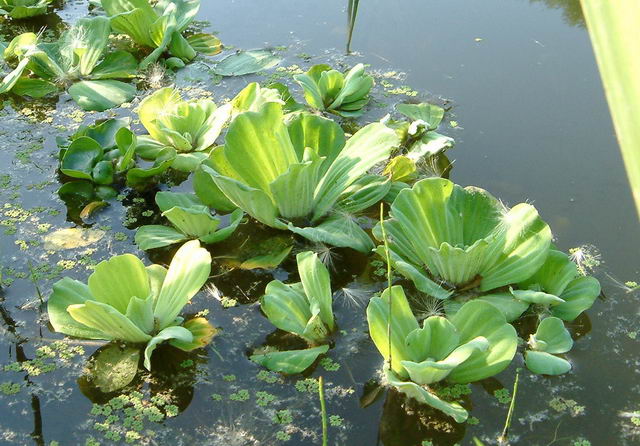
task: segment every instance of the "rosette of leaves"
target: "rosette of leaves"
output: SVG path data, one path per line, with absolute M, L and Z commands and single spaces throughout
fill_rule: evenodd
M 446 177 L 452 167 L 451 163 L 445 153 L 454 146 L 455 142 L 452 138 L 441 134 L 436 131 L 440 125 L 444 116 L 445 110 L 438 105 L 427 103 L 396 105 L 396 110 L 410 120 L 408 121 L 390 121 L 386 123 L 397 132 L 401 140 L 399 149 L 400 154 L 392 159 L 386 167 L 384 173 L 390 177 L 393 182 L 412 183 L 421 174 L 425 176 L 441 176 Z
M 18 95 L 38 98 L 65 89 L 83 110 L 103 111 L 131 100 L 135 96 L 136 87 L 116 79 L 129 79 L 135 77 L 138 63 L 131 54 L 125 51 L 107 52 L 108 39 L 111 30 L 109 21 L 106 17 L 81 18 L 65 32 L 58 41 L 50 43 L 39 42 L 39 36 L 33 33 L 27 33 L 17 36 L 4 51 L 4 59 L 10 63 L 16 62 L 17 66 L 5 77 L 0 85 L 0 94 L 10 91 Z
M 305 113 L 295 114 L 286 123 L 281 104 L 268 102 L 258 110 L 238 114 L 229 126 L 224 145 L 213 149 L 209 158 L 201 167 L 202 173 L 196 176 L 195 190 L 202 201 L 208 204 L 218 201 L 221 192 L 232 203 L 260 222 L 277 229 L 290 230 L 310 240 L 367 252 L 373 247 L 371 239 L 348 214 L 365 209 L 381 199 L 388 192 L 389 184 L 380 183 L 378 176 L 366 176 L 368 169 L 387 158 L 398 139 L 394 132 L 380 122 L 366 125 L 347 140 L 340 126 L 333 121 L 319 116 Z M 379 184 L 377 188 L 363 189 L 369 182 Z M 343 204 L 348 205 L 348 209 L 340 209 Z
M 242 220 L 243 214 L 242 210 L 236 209 L 226 218 L 228 221 L 226 227 L 220 228 L 223 219 L 212 215 L 208 207 L 202 204 L 195 194 L 166 192 L 158 192 L 154 198 L 163 216 L 168 219 L 172 227 L 160 225 L 146 225 L 138 228 L 135 237 L 135 242 L 141 249 L 145 250 L 167 246 L 192 239 L 197 239 L 206 244 L 215 243 L 226 239 L 233 233 Z
M 365 72 L 364 64 L 357 64 L 345 74 L 333 69 L 328 65 L 320 64 L 312 67 L 304 74 L 295 75 L 294 78 L 303 89 L 306 102 L 313 108 L 337 114 L 344 117 L 360 117 L 364 112 L 363 108 L 368 103 L 370 91 L 374 84 L 373 78 Z
M 554 317 L 547 317 L 541 321 L 535 333 L 530 335 L 528 342 L 528 349 L 525 353 L 525 362 L 528 369 L 536 374 L 555 375 L 559 375 L 568 372 L 571 368 L 571 364 L 567 360 L 555 355 L 566 353 L 573 347 L 573 341 L 570 334 L 561 319 Z
M 577 267 L 564 252 L 552 249 L 543 265 L 531 276 L 510 289 L 510 294 L 518 300 L 527 304 L 534 305 L 539 309 L 565 321 L 573 321 L 584 311 L 591 307 L 600 293 L 601 289 L 598 280 L 590 276 L 584 276 L 580 274 Z
M 102 0 L 101 4 L 111 21 L 111 26 L 116 32 L 128 35 L 136 44 L 153 50 L 140 64 L 141 69 L 158 60 L 161 55 L 167 53 L 171 56 L 167 61 L 171 67 L 180 67 L 192 60 L 199 53 L 210 55 L 218 54 L 222 49 L 222 43 L 212 34 L 200 33 L 185 37 L 183 33 L 194 19 L 200 8 L 200 0 L 160 0 L 152 3 L 147 0 Z
M 326 343 L 328 336 L 336 329 L 332 307 L 332 296 L 329 272 L 315 253 L 308 251 L 299 253 L 296 257 L 301 282 L 286 284 L 276 279 L 268 284 L 260 301 L 261 309 L 273 325 L 282 330 L 300 336 L 312 347 L 308 349 L 271 352 L 251 356 L 252 360 L 273 370 L 290 374 L 301 372 L 312 364 L 318 356 L 328 350 Z
M 69 204 L 77 203 L 84 205 L 95 200 L 108 200 L 117 194 L 114 184 L 121 183 L 123 176 L 129 186 L 139 186 L 151 177 L 159 174 L 166 170 L 175 156 L 173 149 L 166 149 L 164 153 L 169 156 L 169 161 L 159 161 L 157 166 L 145 168 L 136 166 L 135 150 L 137 146 L 137 138 L 129 128 L 130 122 L 129 118 L 111 118 L 92 125 L 82 127 L 66 141 L 62 140 L 57 141 L 60 147 L 59 157 L 60 161 L 59 169 L 61 173 L 74 180 L 65 183 L 58 191 L 59 196 Z
M 146 344 L 144 365 L 149 370 L 151 366 L 150 358 L 155 348 L 165 341 L 185 352 L 208 345 L 216 331 L 204 318 L 198 317 L 184 322 L 179 315 L 183 308 L 200 289 L 208 279 L 211 267 L 211 257 L 208 251 L 200 246 L 196 240 L 183 244 L 173 258 L 168 269 L 160 265 L 144 266 L 141 260 L 130 254 L 119 255 L 98 264 L 88 280 L 88 285 L 67 277 L 54 284 L 53 292 L 48 302 L 49 319 L 55 331 L 78 338 L 122 341 L 133 344 Z
M 527 280 L 542 266 L 548 255 L 552 236 L 548 225 L 541 219 L 533 206 L 521 203 L 508 210 L 496 199 L 484 190 L 476 187 L 461 187 L 446 179 L 440 178 L 429 178 L 418 181 L 412 188 L 402 189 L 391 206 L 390 218 L 383 223 L 389 240 L 390 256 L 396 270 L 412 281 L 420 291 L 445 300 L 456 290 L 476 289 L 480 291 L 486 291 Z M 375 238 L 382 240 L 381 222 L 373 230 Z
M 484 379 L 499 373 L 509 365 L 517 350 L 517 335 L 515 330 L 506 320 L 500 311 L 489 303 L 478 301 L 467 302 L 453 317 L 429 316 L 420 326 L 411 310 L 409 303 L 401 286 L 394 286 L 385 290 L 380 297 L 373 297 L 366 310 L 370 336 L 387 363 L 385 369 L 389 383 L 408 396 L 442 411 L 451 416 L 458 422 L 463 422 L 468 416 L 467 411 L 456 402 L 445 401 L 436 394 L 433 385 L 444 380 L 453 383 L 468 383 Z
M 0 15 L 7 15 L 13 19 L 22 19 L 36 16 L 46 14 L 48 7 L 52 0 L 0 0 Z

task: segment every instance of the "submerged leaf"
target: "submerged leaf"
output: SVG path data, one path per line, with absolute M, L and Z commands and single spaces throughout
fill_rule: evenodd
M 315 362 L 319 355 L 326 353 L 329 349 L 328 344 L 316 347 L 300 350 L 279 351 L 260 354 L 255 354 L 250 357 L 251 360 L 273 371 L 288 374 L 294 374 L 303 372 Z
M 95 353 L 88 369 L 89 373 L 87 378 L 104 393 L 109 393 L 121 389 L 131 383 L 137 374 L 140 355 L 140 351 L 138 348 L 130 347 L 121 348 L 118 344 L 109 344 Z
M 213 73 L 223 76 L 238 76 L 250 74 L 275 67 L 280 63 L 281 58 L 269 50 L 250 50 L 246 51 L 239 51 L 222 59 L 213 69 Z

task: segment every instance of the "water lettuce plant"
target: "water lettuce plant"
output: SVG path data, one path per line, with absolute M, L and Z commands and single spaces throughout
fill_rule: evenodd
M 463 188 L 446 179 L 440 178 L 429 178 L 418 181 L 412 188 L 402 189 L 391 206 L 390 218 L 383 222 L 388 235 L 392 261 L 397 271 L 411 280 L 419 290 L 444 300 L 452 294 L 453 290 L 476 288 L 480 291 L 486 291 L 527 280 L 542 266 L 548 255 L 552 236 L 548 225 L 541 219 L 533 206 L 523 203 L 507 210 L 498 200 L 482 189 L 474 187 Z M 379 240 L 383 240 L 380 222 L 374 229 L 374 236 Z
M 131 54 L 125 51 L 107 52 L 108 41 L 111 30 L 108 19 L 104 17 L 81 18 L 65 32 L 58 41 L 50 43 L 39 42 L 39 36 L 33 33 L 25 33 L 15 37 L 4 51 L 4 59 L 10 63 L 18 62 L 13 71 L 6 76 L 0 85 L 0 93 L 11 92 L 22 96 L 39 97 L 65 89 L 84 110 L 101 111 L 120 105 L 134 98 L 136 89 L 133 85 L 122 82 L 116 79 L 129 79 L 135 77 L 138 63 Z
M 13 19 L 22 19 L 45 14 L 47 11 L 48 7 L 52 0 L 0 0 L 0 15 L 7 15 Z
M 303 89 L 305 99 L 310 106 L 316 109 L 337 114 L 344 117 L 360 117 L 364 112 L 363 108 L 368 103 L 370 91 L 374 84 L 373 78 L 365 72 L 364 64 L 356 64 L 346 75 L 324 64 L 319 64 L 310 68 L 306 73 L 295 75 L 294 78 Z
M 535 333 L 530 335 L 528 342 L 528 349 L 525 353 L 525 363 L 528 369 L 533 372 L 538 374 L 553 375 L 559 375 L 567 372 L 571 369 L 571 365 L 567 360 L 555 355 L 566 353 L 573 347 L 573 341 L 570 334 L 561 319 L 554 317 L 547 317 L 540 322 Z
M 430 316 L 419 326 L 401 286 L 394 286 L 385 290 L 380 297 L 373 297 L 367 308 L 367 319 L 371 338 L 386 361 L 385 370 L 388 382 L 402 392 L 422 403 L 429 405 L 451 416 L 458 422 L 464 421 L 469 413 L 456 402 L 448 402 L 439 397 L 431 386 L 444 380 L 454 383 L 468 383 L 484 379 L 499 373 L 507 367 L 515 355 L 517 347 L 517 335 L 515 330 L 496 307 L 486 302 L 472 301 L 466 303 L 453 317 Z
M 340 211 L 338 203 L 350 197 L 351 212 L 364 209 L 382 198 L 388 190 L 380 189 L 377 196 L 362 193 L 356 206 L 353 201 L 354 195 L 347 190 L 358 181 L 376 181 L 369 178 L 362 180 L 369 169 L 386 158 L 399 140 L 394 132 L 383 124 L 375 123 L 365 126 L 347 140 L 342 129 L 334 121 L 315 115 L 300 112 L 286 121 L 281 104 L 269 101 L 257 110 L 239 113 L 229 126 L 224 145 L 213 149 L 208 161 L 202 165 L 202 171 L 216 187 L 197 187 L 196 192 L 205 204 L 213 201 L 222 192 L 229 201 L 257 220 L 271 227 L 292 231 L 311 240 L 368 252 L 373 246 L 369 236 L 345 213 Z
M 66 277 L 54 284 L 53 292 L 48 302 L 49 319 L 55 331 L 71 336 L 89 339 L 116 340 L 134 344 L 146 344 L 144 365 L 149 370 L 151 366 L 151 355 L 157 346 L 165 341 L 182 350 L 189 351 L 203 346 L 209 343 L 215 331 L 204 318 L 195 318 L 185 322 L 179 315 L 183 308 L 207 281 L 211 266 L 211 257 L 208 251 L 200 246 L 199 241 L 193 240 L 182 245 L 173 258 L 168 269 L 160 265 L 144 266 L 141 260 L 130 254 L 119 255 L 98 264 L 88 280 L 88 284 Z
M 226 239 L 233 233 L 242 220 L 243 212 L 239 209 L 234 210 L 228 217 L 228 224 L 223 228 L 219 228 L 222 222 L 221 218 L 212 215 L 208 207 L 202 204 L 195 194 L 166 192 L 158 192 L 154 198 L 163 216 L 168 219 L 172 227 L 160 225 L 146 225 L 138 228 L 135 237 L 135 242 L 141 249 L 145 250 L 167 246 L 192 239 L 197 239 L 206 244 L 215 243 Z
M 128 35 L 136 44 L 153 50 L 140 64 L 141 69 L 158 60 L 161 55 L 166 52 L 172 56 L 169 61 L 171 65 L 179 67 L 192 60 L 199 53 L 214 55 L 220 52 L 222 48 L 220 41 L 214 36 L 210 34 L 202 33 L 184 37 L 183 33 L 194 19 L 200 8 L 200 0 L 161 0 L 154 2 L 146 0 L 102 0 L 101 4 L 111 21 L 111 26 L 116 32 Z
M 260 304 L 262 310 L 272 324 L 280 329 L 297 335 L 304 339 L 313 348 L 301 350 L 271 352 L 259 355 L 253 355 L 251 359 L 273 370 L 288 373 L 297 373 L 302 371 L 314 362 L 318 355 L 326 352 L 329 347 L 320 345 L 326 342 L 330 333 L 336 329 L 332 306 L 332 296 L 329 272 L 315 253 L 307 251 L 297 254 L 296 259 L 301 282 L 286 284 L 278 280 L 270 281 L 265 290 L 265 295 L 261 297 Z

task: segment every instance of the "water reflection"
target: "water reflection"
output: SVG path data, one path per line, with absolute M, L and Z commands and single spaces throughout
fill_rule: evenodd
M 580 0 L 529 0 L 533 3 L 541 3 L 551 9 L 558 9 L 562 11 L 563 18 L 566 23 L 571 26 L 575 26 L 583 28 L 585 27 L 585 22 L 581 7 Z

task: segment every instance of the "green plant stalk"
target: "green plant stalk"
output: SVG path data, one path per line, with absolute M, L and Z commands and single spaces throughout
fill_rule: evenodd
M 613 121 L 639 217 L 640 219 L 640 124 L 640 56 L 640 41 L 635 34 L 640 27 L 640 3 L 636 0 L 581 0 L 582 7 L 591 39 L 593 48 L 599 68 Z
M 510 427 L 512 420 L 513 413 L 515 408 L 515 403 L 517 394 L 519 378 L 520 369 L 517 369 L 512 394 L 512 398 L 510 403 L 504 428 L 500 437 L 499 438 L 499 444 L 508 444 L 508 431 Z
M 392 365 L 391 330 L 392 306 L 391 282 L 392 282 L 391 262 L 390 258 L 388 242 L 384 225 L 384 203 L 381 203 L 380 208 L 380 222 L 383 239 L 385 247 L 385 253 L 387 268 L 387 284 L 389 292 L 389 305 L 388 303 L 389 318 L 387 326 L 388 349 L 389 353 L 389 365 Z
M 358 12 L 359 0 L 349 0 L 348 5 L 348 32 L 346 52 L 349 54 L 351 53 L 351 46 L 352 36 Z
M 324 383 L 323 378 L 321 375 L 318 379 L 319 391 L 319 396 L 321 409 L 322 425 L 322 446 L 328 446 L 328 427 L 326 406 L 325 402 L 324 393 Z

